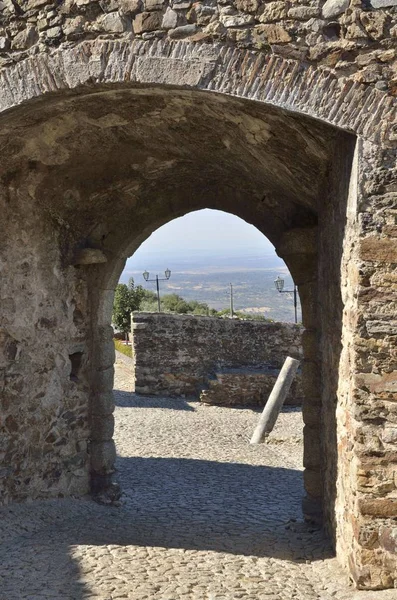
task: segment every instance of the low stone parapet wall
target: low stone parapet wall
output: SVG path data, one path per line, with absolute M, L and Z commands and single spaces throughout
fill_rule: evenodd
M 208 387 L 202 390 L 200 397 L 200 401 L 209 404 L 232 406 L 264 406 L 273 388 L 279 373 L 279 369 L 264 369 L 260 370 L 254 369 L 245 368 L 241 369 L 231 369 L 215 374 L 215 377 L 208 381 Z M 303 398 L 300 373 L 298 373 L 285 400 L 284 404 L 289 405 L 301 405 Z
M 197 316 L 150 313 L 134 313 L 133 318 L 133 339 L 135 374 L 135 391 L 140 394 L 201 398 L 204 402 L 228 405 L 264 405 L 285 359 L 288 355 L 300 359 L 302 354 L 300 341 L 303 328 L 292 324 Z M 302 396 L 299 385 L 295 384 L 288 403 L 301 404 Z

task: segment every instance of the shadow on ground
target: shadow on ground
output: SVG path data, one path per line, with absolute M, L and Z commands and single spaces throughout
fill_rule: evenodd
M 69 598 L 77 600 L 90 597 L 80 578 L 79 568 L 71 553 L 76 546 L 146 546 L 210 551 L 258 557 L 269 557 L 296 562 L 323 559 L 332 556 L 332 552 L 322 532 L 301 522 L 302 472 L 291 469 L 175 458 L 118 458 L 118 468 L 124 492 L 121 506 L 117 507 L 99 505 L 89 500 L 67 500 L 36 502 L 28 506 L 5 508 L 0 513 L 2 523 L 14 519 L 14 524 L 7 532 L 3 530 L 0 560 L 0 600 L 56 598 Z M 16 595 L 11 590 L 18 588 Z
M 117 464 L 124 493 L 122 510 L 128 514 L 132 528 L 119 531 L 119 541 L 113 543 L 145 545 L 212 551 L 261 557 L 271 557 L 299 562 L 307 560 L 323 559 L 333 555 L 321 531 L 302 522 L 301 503 L 303 492 L 302 471 L 279 467 L 255 466 L 247 464 L 176 458 L 118 458 Z
M 152 396 L 145 396 L 114 389 L 113 394 L 116 407 L 133 408 L 159 408 L 175 410 L 181 410 L 193 412 L 195 410 L 186 400 L 179 398 L 162 397 Z
M 130 392 L 114 389 L 113 392 L 116 407 L 133 408 L 161 408 L 175 410 L 182 410 L 194 412 L 195 408 L 190 404 L 195 403 L 199 405 L 205 404 L 193 398 L 186 399 L 157 396 L 146 396 Z M 261 413 L 264 407 L 255 405 L 234 405 L 227 407 L 230 410 L 250 410 L 257 413 Z M 302 410 L 301 406 L 293 406 L 289 405 L 282 408 L 282 412 L 286 413 L 301 412 Z

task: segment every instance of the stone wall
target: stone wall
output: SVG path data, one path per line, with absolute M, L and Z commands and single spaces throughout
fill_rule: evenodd
M 275 384 L 280 370 L 273 368 L 260 368 L 245 367 L 241 368 L 235 368 L 223 369 L 207 379 L 206 386 L 200 393 L 200 401 L 205 403 L 226 406 L 252 406 L 263 407 L 266 403 Z M 298 372 L 293 381 L 289 392 L 284 402 L 285 405 L 301 406 L 303 399 L 303 395 L 300 372 Z
M 218 42 L 318 64 L 358 83 L 373 84 L 381 90 L 388 90 L 394 94 L 396 88 L 395 69 L 396 52 L 395 45 L 397 30 L 395 0 L 374 0 L 365 3 L 360 0 L 290 0 L 286 1 L 240 0 L 118 0 L 69 0 L 59 3 L 52 0 L 2 0 L 0 7 L 0 66 L 8 66 L 35 54 L 50 52 L 55 47 L 67 48 L 84 40 L 103 39 L 107 40 L 140 39 L 144 41 L 164 38 L 197 42 Z
M 397 478 L 397 412 L 396 293 L 397 236 L 396 213 L 397 172 L 394 151 L 382 150 L 371 143 L 360 141 L 358 149 L 357 176 L 357 193 L 352 193 L 348 214 L 349 236 L 345 242 L 344 276 L 342 290 L 344 304 L 343 321 L 343 350 L 339 377 L 337 422 L 338 444 L 345 458 L 339 461 L 336 510 L 338 554 L 346 561 L 359 587 L 383 588 L 397 586 Z
M 89 405 L 87 401 L 88 379 L 87 368 L 89 349 L 87 342 L 87 325 L 83 317 L 88 308 L 84 273 L 71 267 L 64 270 L 56 234 L 51 241 L 45 241 L 49 225 L 36 211 L 32 211 L 24 195 L 0 187 L 0 201 L 2 205 L 2 217 L 0 225 L 1 316 L 0 321 L 0 461 L 0 503 L 46 497 L 86 494 L 89 490 Z
M 207 403 L 264 405 L 286 356 L 301 358 L 300 340 L 302 328 L 295 325 L 244 320 L 151 313 L 134 313 L 133 318 L 133 335 L 135 378 L 135 391 L 140 394 L 154 395 L 199 397 Z M 289 402 L 299 404 L 301 400 L 301 392 L 296 383 Z M 224 394 L 220 393 L 221 379 L 225 379 Z M 243 386 L 241 395 L 237 393 L 239 385 Z M 224 397 L 230 395 L 229 401 Z

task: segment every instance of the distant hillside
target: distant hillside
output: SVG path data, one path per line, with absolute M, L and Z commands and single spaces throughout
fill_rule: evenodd
M 279 274 L 285 277 L 285 289 L 292 289 L 292 280 L 284 263 L 276 255 L 262 256 L 231 256 L 203 257 L 202 252 L 200 255 L 178 256 L 146 256 L 144 265 L 134 265 L 134 258 L 130 259 L 120 281 L 127 282 L 129 277 L 134 277 L 135 282 L 148 289 L 155 290 L 155 283 L 145 283 L 141 273 L 147 269 L 154 277 L 157 272 L 161 278 L 164 268 L 170 267 L 172 274 L 168 281 L 162 281 L 160 289 L 162 294 L 175 292 L 187 300 L 195 300 L 206 303 L 211 307 L 219 310 L 229 307 L 230 299 L 230 288 L 229 283 L 233 283 L 234 295 L 234 308 L 263 315 L 274 320 L 293 322 L 294 314 L 292 294 L 279 294 L 274 287 L 274 281 Z

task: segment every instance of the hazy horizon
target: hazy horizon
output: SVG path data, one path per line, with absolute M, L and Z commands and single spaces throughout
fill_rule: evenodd
M 171 278 L 167 281 L 161 281 L 160 294 L 176 293 L 188 300 L 197 300 L 219 310 L 227 307 L 229 303 L 229 284 L 233 282 L 235 309 L 257 312 L 275 320 L 293 321 L 293 304 L 288 294 L 278 294 L 274 286 L 274 279 L 279 275 L 284 276 L 286 289 L 291 289 L 293 283 L 285 263 L 276 255 L 274 247 L 266 237 L 254 227 L 236 216 L 218 211 L 207 209 L 187 214 L 161 227 L 150 236 L 128 260 L 120 279 L 125 284 L 132 276 L 136 284 L 155 292 L 155 284 L 144 280 L 142 275 L 147 269 L 152 279 L 157 273 L 161 279 L 168 267 L 171 271 Z
M 130 276 L 140 274 L 147 270 L 152 270 L 154 274 L 162 274 L 167 267 L 174 271 L 176 266 L 179 270 L 185 266 L 193 267 L 198 266 L 213 270 L 224 267 L 226 263 L 246 268 L 268 268 L 272 266 L 285 266 L 282 260 L 277 257 L 273 246 L 267 238 L 253 226 L 233 215 L 216 210 L 206 209 L 192 212 L 161 227 L 153 233 L 149 237 L 128 260 L 120 280 L 127 281 Z

